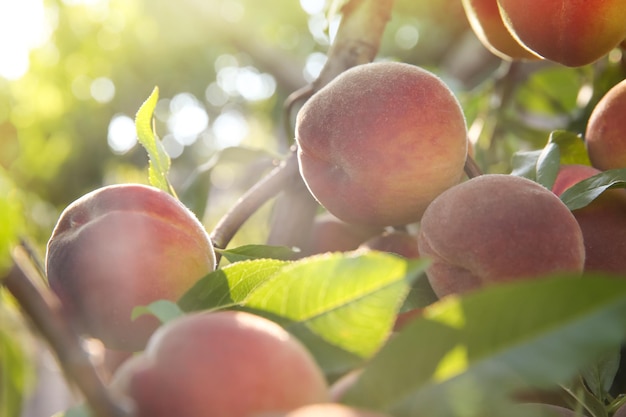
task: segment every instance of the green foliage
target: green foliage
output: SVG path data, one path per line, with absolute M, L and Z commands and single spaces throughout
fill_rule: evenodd
M 235 248 L 224 250 L 220 249 L 216 249 L 216 252 L 220 254 L 230 262 L 237 262 L 246 260 L 267 258 L 283 260 L 292 260 L 298 258 L 300 253 L 292 248 L 281 246 L 253 245 L 246 245 Z
M 626 188 L 626 168 L 620 169 L 608 170 L 581 181 L 564 191 L 561 196 L 561 200 L 572 210 L 583 208 L 595 199 L 606 190 L 614 188 Z
M 368 365 L 357 383 L 346 395 L 345 403 L 391 412 L 395 416 L 409 416 L 423 413 L 432 416 L 462 416 L 497 415 L 492 407 L 507 406 L 510 396 L 521 389 L 553 387 L 570 381 L 586 366 L 590 366 L 613 351 L 626 339 L 626 281 L 598 276 L 575 277 L 569 276 L 555 276 L 492 287 L 463 297 L 452 297 L 428 307 L 423 316 L 407 326 L 378 353 Z M 500 415 L 508 415 L 505 408 L 500 410 Z
M 397 314 L 409 292 L 412 283 L 428 264 L 424 261 L 408 261 L 396 256 L 377 252 L 355 253 L 320 255 L 292 262 L 269 259 L 250 260 L 234 263 L 210 274 L 185 294 L 179 302 L 183 311 L 210 310 L 221 308 L 243 308 L 268 317 L 278 322 L 301 339 L 313 353 L 329 375 L 347 371 L 361 360 L 369 357 L 382 345 L 389 335 Z
M 17 242 L 20 234 L 24 232 L 24 225 L 23 210 L 21 202 L 19 198 L 19 191 L 7 176 L 5 172 L 0 167 L 0 281 L 11 264 L 10 250 Z
M 548 141 L 545 146 L 541 149 L 530 151 L 519 151 L 514 154 L 512 160 L 513 170 L 511 174 L 528 178 L 545 186 L 546 188 L 551 189 L 559 169 L 559 166 L 563 164 L 575 164 L 590 165 L 589 159 L 587 153 L 584 143 L 580 137 L 572 132 L 559 130 L 550 133 Z
M 23 327 L 24 323 L 17 315 L 16 308 L 6 295 L 7 295 L 0 287 L 0 417 L 20 417 L 23 402 L 33 384 L 33 369 L 32 358 L 28 349 L 24 349 L 24 345 L 30 340 Z
M 149 178 L 150 184 L 174 195 L 176 195 L 167 178 L 171 163 L 170 158 L 153 129 L 152 120 L 153 113 L 157 103 L 159 94 L 158 86 L 155 88 L 137 112 L 135 121 L 138 139 L 147 151 L 149 156 Z
M 132 319 L 134 320 L 143 315 L 147 314 L 156 316 L 160 321 L 162 323 L 166 323 L 183 315 L 184 314 L 175 302 L 164 300 L 158 300 L 146 306 L 134 307 L 132 314 Z

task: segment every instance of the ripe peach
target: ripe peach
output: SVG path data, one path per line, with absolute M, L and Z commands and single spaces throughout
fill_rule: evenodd
M 494 54 L 504 60 L 536 60 L 541 58 L 523 46 L 513 37 L 504 24 L 498 6 L 497 0 L 462 0 L 463 7 L 471 27 L 477 37 L 486 48 Z
M 317 216 L 314 221 L 306 246 L 302 248 L 302 255 L 306 256 L 328 252 L 347 251 L 357 249 L 359 245 L 368 239 L 382 232 L 382 228 L 350 224 L 342 221 L 329 213 L 326 212 Z
M 611 88 L 596 105 L 589 118 L 585 134 L 586 147 L 593 166 L 601 170 L 626 168 L 626 123 L 624 123 L 624 114 L 626 114 L 626 79 Z
M 450 294 L 466 292 L 489 284 L 533 277 L 556 272 L 582 272 L 585 257 L 582 232 L 573 215 L 561 200 L 549 190 L 534 182 L 525 178 L 501 174 L 488 174 L 473 178 L 446 191 L 433 201 L 424 214 L 418 236 L 419 250 L 422 255 L 433 262 L 427 270 L 428 279 L 435 293 L 440 297 Z
M 142 349 L 149 336 L 160 324 L 154 316 L 145 315 L 131 321 L 133 307 L 148 304 L 159 299 L 176 300 L 199 279 L 215 269 L 215 254 L 207 232 L 193 213 L 172 196 L 156 188 L 134 184 L 123 184 L 100 188 L 81 197 L 63 211 L 53 231 L 47 247 L 46 267 L 49 284 L 61 301 L 67 315 L 80 331 L 102 340 L 108 348 L 132 351 Z
M 307 101 L 297 115 L 296 134 L 301 174 L 313 196 L 330 212 L 345 222 L 378 226 L 400 225 L 418 221 L 426 207 L 436 196 L 462 179 L 467 151 L 467 132 L 464 114 L 456 97 L 441 79 L 420 67 L 398 62 L 379 62 L 360 65 L 345 71 Z
M 137 417 L 183 416 L 188 417 L 249 417 L 257 414 L 286 412 L 301 406 L 328 401 L 329 395 L 328 386 L 323 374 L 311 355 L 300 342 L 277 324 L 267 319 L 245 312 L 221 311 L 206 313 L 193 313 L 168 322 L 153 334 L 144 352 L 134 357 L 119 369 L 111 384 L 112 391 L 126 395 L 135 402 Z
M 417 237 L 407 232 L 399 231 L 388 231 L 373 237 L 362 243 L 359 247 L 359 249 L 370 250 L 376 250 L 395 254 L 410 259 L 414 259 L 419 258 L 419 252 L 417 240 Z
M 590 64 L 608 53 L 626 38 L 626 3 L 622 0 L 543 0 L 530 7 L 528 0 L 498 0 L 503 21 L 514 37 L 522 44 L 542 57 L 567 66 L 574 67 Z
M 602 272 L 626 275 L 626 189 L 613 189 L 606 191 L 587 206 L 573 211 L 574 215 L 580 226 L 583 234 L 586 254 L 585 265 L 585 271 Z M 567 189 L 577 183 L 602 172 L 592 167 L 583 165 L 562 165 L 552 189 L 555 194 L 559 196 Z

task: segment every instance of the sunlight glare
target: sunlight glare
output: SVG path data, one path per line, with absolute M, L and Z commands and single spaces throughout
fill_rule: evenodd
M 171 114 L 167 122 L 168 129 L 173 135 L 175 140 L 184 146 L 193 144 L 197 139 L 199 134 L 203 132 L 208 127 L 209 121 L 209 117 L 205 109 L 193 95 L 189 93 L 181 93 L 173 97 L 170 103 Z
M 239 111 L 233 110 L 228 110 L 217 117 L 212 126 L 214 144 L 220 149 L 239 145 L 248 134 L 249 131 L 248 124 L 245 118 Z
M 116 114 L 110 121 L 108 129 L 108 143 L 113 152 L 119 154 L 123 154 L 133 148 L 137 142 L 137 138 L 134 120 L 128 116 L 121 114 Z
M 0 76 L 10 80 L 16 80 L 20 78 L 29 70 L 29 54 L 31 50 L 44 44 L 49 37 L 51 29 L 47 23 L 43 0 L 0 0 L 0 57 Z

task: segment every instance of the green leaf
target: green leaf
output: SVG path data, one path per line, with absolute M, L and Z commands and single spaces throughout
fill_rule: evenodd
M 386 411 L 398 416 L 427 415 L 433 417 L 462 415 L 457 412 L 462 408 L 465 416 L 477 416 L 489 411 L 484 408 L 505 403 L 508 396 L 520 389 L 553 387 L 571 380 L 585 367 L 589 366 L 619 346 L 626 337 L 626 281 L 598 276 L 575 277 L 571 276 L 556 276 L 494 286 L 460 297 L 449 297 L 425 309 L 424 315 L 409 324 L 372 359 L 357 382 L 345 396 L 346 403 L 376 410 Z
M 608 411 L 603 400 L 593 394 L 588 388 L 582 377 L 577 377 L 572 380 L 571 383 L 561 385 L 561 388 L 573 399 L 574 399 L 578 409 L 586 409 L 588 415 L 595 417 L 608 417 Z
M 596 398 L 597 398 L 601 401 L 607 400 L 607 396 L 618 370 L 620 361 L 620 349 L 618 348 L 588 367 L 583 369 L 581 373 L 586 385 Z
M 569 131 L 558 130 L 551 132 L 548 143 L 554 143 L 558 145 L 560 152 L 560 160 L 561 164 L 574 164 L 591 165 L 584 142 L 580 135 Z
M 166 323 L 183 315 L 184 313 L 176 303 L 166 300 L 158 300 L 146 306 L 138 306 L 133 309 L 131 317 L 134 320 L 139 317 L 147 314 L 156 316 L 162 323 Z
M 24 226 L 24 209 L 19 199 L 19 192 L 4 170 L 0 166 L 0 277 L 3 277 L 8 269 L 12 264 L 10 252 L 19 239 L 19 235 L 23 232 Z
M 246 260 L 259 259 L 293 260 L 300 256 L 300 252 L 292 248 L 281 246 L 255 245 L 245 245 L 240 247 L 224 250 L 220 249 L 216 249 L 216 251 L 224 256 L 228 261 L 233 263 Z
M 270 313 L 292 322 L 291 327 L 303 326 L 333 345 L 353 354 L 366 358 L 372 355 L 388 337 L 399 309 L 407 295 L 412 283 L 426 267 L 427 262 L 423 260 L 408 261 L 402 258 L 380 252 L 353 252 L 349 253 L 334 253 L 315 256 L 295 262 L 279 270 L 275 276 L 250 294 L 244 305 L 249 308 Z
M 27 359 L 23 353 L 22 349 L 17 340 L 11 338 L 11 336 L 5 332 L 5 329 L 0 328 L 0 416 L 17 417 L 21 415 L 22 402 L 25 397 L 27 385 L 27 378 L 26 377 L 28 368 Z
M 537 159 L 536 172 L 536 181 L 548 189 L 552 189 L 558 173 L 560 165 L 560 153 L 559 146 L 554 143 L 548 143 L 544 148 Z
M 25 323 L 19 315 L 17 307 L 13 304 L 13 300 L 7 297 L 8 293 L 0 289 L 0 417 L 20 417 L 23 405 L 23 401 L 30 393 L 35 381 L 35 372 L 33 368 L 33 354 L 32 349 L 33 341 Z
M 511 175 L 519 176 L 527 178 L 536 182 L 537 169 L 537 165 L 539 158 L 542 154 L 542 150 L 535 150 L 533 151 L 520 151 L 515 153 L 512 158 L 512 169 Z
M 239 262 L 231 264 L 212 272 L 200 280 L 182 296 L 178 303 L 182 310 L 186 312 L 201 310 L 212 310 L 237 306 L 243 303 L 252 291 L 268 280 L 289 263 L 285 261 L 270 259 L 260 259 Z
M 137 134 L 139 143 L 146 149 L 149 157 L 149 181 L 151 185 L 174 195 L 176 195 L 167 178 L 171 163 L 169 156 L 157 136 L 153 129 L 152 119 L 155 107 L 158 101 L 159 93 L 158 87 L 155 87 L 150 95 L 141 106 L 136 115 L 135 121 Z
M 564 191 L 559 198 L 567 205 L 570 210 L 574 210 L 582 208 L 586 206 L 594 200 L 606 190 L 614 188 L 626 188 L 626 168 L 620 169 L 608 170 L 583 180 Z

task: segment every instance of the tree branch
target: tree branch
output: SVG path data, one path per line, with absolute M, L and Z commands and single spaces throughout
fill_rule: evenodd
M 283 195 L 276 203 L 268 244 L 302 247 L 317 209 L 317 202 L 312 198 L 299 174 L 295 147 L 283 163 L 277 167 L 239 199 L 237 203 L 222 217 L 211 233 L 211 237 L 215 246 L 224 249 L 245 221 L 267 201 L 285 190 Z M 393 0 L 350 0 L 342 9 L 343 17 L 335 40 L 328 53 L 328 59 L 318 78 L 311 85 L 295 92 L 285 102 L 287 134 L 291 135 L 290 119 L 293 106 L 301 100 L 305 100 L 328 83 L 342 72 L 351 67 L 373 61 L 379 49 L 383 31 L 391 15 Z
M 22 310 L 38 331 L 48 343 L 58 360 L 69 381 L 75 384 L 84 396 L 91 409 L 96 417 L 132 417 L 133 415 L 122 403 L 113 398 L 100 378 L 87 353 L 82 347 L 80 339 L 61 314 L 58 300 L 50 295 L 39 290 L 35 283 L 43 281 L 23 247 L 17 247 L 13 253 L 13 265 L 7 276 L 0 281 L 16 299 Z

